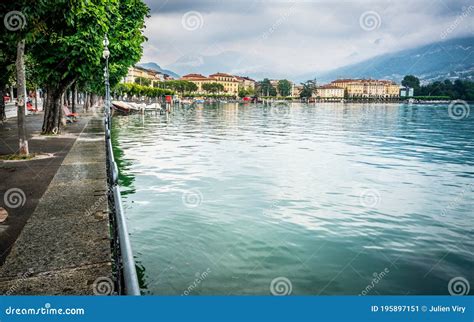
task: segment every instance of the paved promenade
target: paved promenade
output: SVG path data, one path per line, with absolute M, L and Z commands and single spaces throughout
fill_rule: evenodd
M 0 294 L 69 295 L 94 294 L 94 282 L 99 278 L 112 279 L 112 264 L 107 195 L 105 143 L 103 122 L 100 116 L 84 115 L 77 127 L 82 129 L 73 140 L 73 144 L 59 166 L 49 185 L 26 222 L 4 263 L 0 268 Z M 36 183 L 32 179 L 31 186 Z

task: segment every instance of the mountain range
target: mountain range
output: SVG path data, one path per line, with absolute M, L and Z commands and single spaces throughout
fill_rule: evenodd
M 163 74 L 166 74 L 176 79 L 180 77 L 179 75 L 174 72 L 173 71 L 161 68 L 161 66 L 156 63 L 152 62 L 147 62 L 149 63 L 140 63 L 136 65 L 138 66 L 146 69 L 153 70 L 159 72 Z
M 453 78 L 474 79 L 474 37 L 467 38 L 459 38 L 427 45 L 394 53 L 377 56 L 364 61 L 346 66 L 324 73 L 317 74 L 313 73 L 302 75 L 298 77 L 301 80 L 314 78 L 316 76 L 319 82 L 327 82 L 339 78 L 366 78 L 387 79 L 399 82 L 406 74 L 412 74 L 427 82 L 443 79 Z
M 399 82 L 407 74 L 415 75 L 425 82 L 450 78 L 474 79 L 474 37 L 468 37 L 448 40 L 401 51 L 378 56 L 356 63 L 325 72 L 312 72 L 293 76 L 291 80 L 299 82 L 316 78 L 320 84 L 339 78 L 372 78 L 393 80 Z M 265 78 L 279 79 L 289 76 L 275 71 L 275 64 L 268 59 L 251 54 L 228 51 L 212 56 L 198 55 L 194 54 L 182 56 L 163 70 L 157 63 L 140 64 L 140 66 L 168 74 L 176 78 L 178 74 L 198 73 L 208 75 L 217 72 L 224 72 L 244 76 L 248 76 L 258 80 Z

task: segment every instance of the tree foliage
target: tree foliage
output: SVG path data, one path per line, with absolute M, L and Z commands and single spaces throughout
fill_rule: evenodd
M 158 82 L 160 83 L 155 83 L 154 86 L 158 87 L 172 90 L 177 92 L 181 94 L 187 93 L 191 93 L 197 91 L 198 88 L 196 84 L 192 82 L 184 80 L 168 80 L 170 81 Z
M 269 79 L 267 78 L 265 78 L 265 79 L 257 83 L 258 92 L 263 96 L 277 96 L 277 91 L 271 83 Z
M 240 87 L 239 89 L 238 96 L 242 98 L 244 97 L 248 97 L 255 96 L 256 92 L 255 93 L 255 89 L 251 88 L 246 88 Z
M 224 85 L 219 83 L 205 83 L 202 85 L 202 89 L 208 93 L 213 93 L 211 94 L 219 93 L 224 91 Z
M 292 86 L 291 82 L 285 79 L 278 81 L 278 91 L 279 95 L 284 97 L 292 95 L 291 94 Z
M 402 86 L 409 87 L 414 89 L 415 94 L 418 94 L 420 87 L 420 81 L 416 76 L 412 75 L 406 75 L 401 82 Z
M 155 87 L 145 86 L 133 83 L 120 83 L 114 87 L 113 92 L 120 96 L 126 95 L 131 97 L 136 96 L 134 97 L 139 97 L 143 96 L 152 98 L 161 97 L 165 95 L 173 95 L 174 91 L 173 90 Z
M 42 84 L 48 95 L 47 103 L 44 107 L 45 113 L 43 128 L 43 133 L 55 133 L 60 130 L 61 116 L 61 98 L 68 87 L 75 82 L 84 90 L 99 94 L 104 93 L 104 61 L 102 54 L 104 47 L 102 43 L 105 34 L 107 34 L 110 42 L 109 47 L 110 52 L 109 67 L 110 82 L 112 86 L 116 84 L 126 75 L 128 67 L 138 62 L 142 53 L 142 44 L 146 39 L 143 34 L 144 21 L 149 12 L 148 7 L 140 0 L 103 0 L 97 1 L 75 0 L 29 1 L 13 1 L 13 3 L 20 4 L 20 8 L 6 7 L 2 3 L 2 12 L 8 12 L 12 10 L 20 10 L 26 21 L 26 29 L 20 35 L 26 40 L 27 62 L 34 66 L 35 83 Z M 2 33 L 1 44 L 10 47 L 14 45 L 16 39 L 11 35 Z
M 301 84 L 303 87 L 301 92 L 300 93 L 300 97 L 303 98 L 308 98 L 312 97 L 315 92 L 316 94 L 317 88 L 317 83 L 316 79 L 312 80 L 309 80 Z
M 456 80 L 452 83 L 449 79 L 444 81 L 436 81 L 432 83 L 425 85 L 420 86 L 418 92 L 415 91 L 416 96 L 442 96 L 449 97 L 449 99 L 459 99 L 467 101 L 474 101 L 474 82 L 466 80 Z
M 143 86 L 150 86 L 152 82 L 151 80 L 143 77 L 139 77 L 135 78 L 135 83 Z

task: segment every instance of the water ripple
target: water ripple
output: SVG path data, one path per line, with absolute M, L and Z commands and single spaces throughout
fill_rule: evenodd
M 446 105 L 411 106 L 400 104 L 370 105 L 327 104 L 309 105 L 294 104 L 283 111 L 263 106 L 228 104 L 219 106 L 190 109 L 175 109 L 170 116 L 151 115 L 114 118 L 113 136 L 116 158 L 121 171 L 120 182 L 134 249 L 143 269 L 147 294 L 180 295 L 196 280 L 196 273 L 211 270 L 192 294 L 252 294 L 267 295 L 270 283 L 274 277 L 285 276 L 292 282 L 293 294 L 361 294 L 375 273 L 389 268 L 390 274 L 376 287 L 377 294 L 447 294 L 447 283 L 454 276 L 472 277 L 474 243 L 472 237 L 474 199 L 472 193 L 474 170 L 473 117 L 456 122 L 448 117 Z

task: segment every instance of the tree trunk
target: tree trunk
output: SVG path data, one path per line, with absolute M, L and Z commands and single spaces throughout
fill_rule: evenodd
M 45 91 L 43 93 L 43 110 L 44 114 L 43 119 L 43 126 L 46 122 L 46 115 L 47 117 L 46 110 L 48 105 L 49 99 L 49 89 L 47 88 L 45 88 Z
M 48 90 L 48 100 L 44 110 L 45 116 L 43 124 L 42 133 L 45 134 L 56 134 L 60 133 L 61 117 L 63 92 L 58 89 L 53 90 Z
M 17 112 L 19 145 L 19 155 L 28 155 L 29 153 L 28 145 L 25 122 L 26 98 L 26 88 L 25 69 L 24 62 L 25 40 L 18 41 L 17 48 L 16 68 L 17 76 Z
M 5 103 L 4 99 L 5 93 L 3 88 L 0 88 L 0 122 L 2 122 L 6 121 L 5 107 Z
M 89 94 L 90 93 L 86 92 L 84 93 L 84 97 L 83 110 L 87 112 L 89 108 Z
M 45 115 L 42 130 L 42 134 L 58 134 L 61 132 L 62 114 L 62 109 L 64 102 L 64 95 L 67 88 L 71 85 L 74 80 L 64 80 L 64 82 L 56 86 L 52 86 L 47 89 L 48 97 L 47 103 L 45 106 L 44 111 Z
M 35 110 L 38 111 L 38 101 L 37 103 L 38 90 L 36 87 L 34 91 L 35 105 Z
M 72 113 L 76 113 L 77 96 L 77 83 L 74 83 L 72 94 Z
M 67 103 L 68 107 L 71 107 L 72 105 L 72 88 L 68 88 L 70 89 L 67 92 Z

